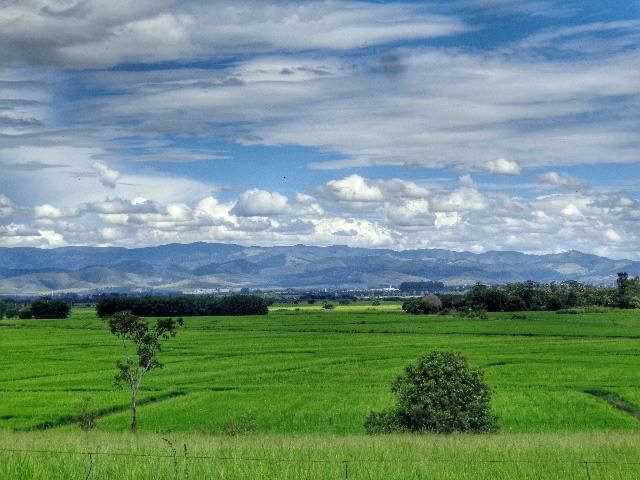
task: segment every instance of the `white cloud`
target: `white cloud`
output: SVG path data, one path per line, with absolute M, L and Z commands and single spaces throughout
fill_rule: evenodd
M 0 218 L 2 217 L 6 217 L 10 215 L 14 212 L 13 204 L 10 199 L 6 196 L 2 194 L 0 194 Z
M 433 200 L 434 209 L 438 211 L 456 212 L 467 211 L 479 211 L 487 209 L 489 205 L 487 198 L 480 191 L 473 187 L 464 186 L 455 190 L 448 194 L 435 196 Z
M 383 192 L 377 186 L 371 185 L 360 175 L 355 174 L 339 180 L 332 180 L 326 183 L 321 190 L 322 194 L 328 199 L 339 202 L 350 202 L 361 203 L 380 202 L 384 200 Z
M 586 183 L 581 180 L 571 176 L 559 174 L 559 173 L 551 171 L 538 175 L 538 181 L 540 184 L 571 189 L 581 189 L 586 187 Z
M 48 204 L 45 204 L 34 207 L 34 214 L 36 218 L 47 219 L 51 219 L 60 218 L 64 216 L 63 212 L 58 208 L 52 205 Z
M 288 203 L 288 198 L 277 192 L 270 192 L 256 188 L 244 192 L 240 195 L 236 204 L 230 212 L 239 216 L 261 216 L 280 215 L 286 213 L 290 207 Z
M 434 215 L 430 212 L 428 199 L 413 199 L 397 204 L 389 204 L 385 206 L 383 210 L 388 221 L 393 225 L 401 227 L 429 226 L 434 224 Z
M 87 68 L 112 66 L 124 62 L 152 62 L 191 59 L 214 55 L 230 55 L 250 52 L 289 51 L 316 49 L 344 50 L 404 40 L 431 38 L 455 34 L 468 30 L 463 22 L 452 16 L 436 15 L 420 5 L 404 4 L 380 4 L 350 1 L 311 1 L 302 3 L 254 0 L 240 3 L 227 0 L 178 2 L 170 0 L 87 0 L 73 4 L 44 0 L 26 0 L 5 5 L 0 13 L 0 55 L 8 62 Z
M 605 235 L 607 239 L 608 240 L 612 242 L 619 242 L 623 239 L 622 238 L 614 229 L 610 228 L 605 231 Z
M 498 159 L 486 161 L 487 162 L 476 164 L 475 167 L 476 169 L 487 172 L 501 175 L 514 176 L 521 175 L 522 171 L 521 167 L 517 162 L 508 160 L 502 158 L 498 158 Z
M 447 227 L 451 227 L 455 226 L 459 224 L 461 220 L 461 215 L 457 212 L 435 212 L 435 226 L 438 228 Z
M 103 185 L 113 189 L 116 187 L 116 184 L 120 177 L 120 172 L 109 168 L 104 164 L 100 162 L 95 162 L 92 166 L 93 168 L 98 174 L 100 181 Z

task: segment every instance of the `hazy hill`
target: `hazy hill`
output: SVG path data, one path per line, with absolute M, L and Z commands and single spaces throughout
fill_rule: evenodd
M 396 285 L 403 281 L 438 280 L 450 285 L 471 284 L 477 281 L 492 283 L 525 280 L 547 281 L 572 279 L 595 283 L 613 283 L 617 272 L 626 271 L 633 275 L 640 275 L 640 263 L 628 260 L 615 260 L 574 251 L 547 255 L 529 255 L 516 252 L 489 252 L 481 254 L 434 249 L 399 251 L 384 249 L 351 248 L 344 246 L 317 247 L 304 245 L 263 247 L 207 243 L 194 243 L 130 249 L 123 248 L 69 247 L 50 249 L 24 248 L 0 248 L 0 293 L 17 294 L 61 290 L 83 291 L 110 288 L 150 288 L 180 290 L 200 288 L 252 287 L 271 288 L 281 287 L 304 288 L 372 288 Z

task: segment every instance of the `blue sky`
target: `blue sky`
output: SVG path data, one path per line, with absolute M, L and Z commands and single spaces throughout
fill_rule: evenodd
M 464 0 L 424 2 L 279 1 L 65 0 L 27 0 L 2 4 L 0 16 L 0 246 L 135 245 L 204 241 L 267 245 L 306 243 L 398 248 L 446 248 L 471 251 L 514 250 L 537 253 L 575 249 L 618 258 L 639 258 L 640 224 L 640 1 Z

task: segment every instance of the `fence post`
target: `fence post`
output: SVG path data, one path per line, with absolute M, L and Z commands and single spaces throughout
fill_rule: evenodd
M 169 445 L 172 452 L 173 461 L 174 467 L 174 480 L 178 480 L 179 477 L 178 466 L 177 451 L 172 441 L 166 438 L 162 437 L 162 441 L 163 440 Z
M 582 462 L 584 463 L 587 480 L 591 480 L 590 472 L 589 467 L 589 462 L 587 461 Z
M 348 479 L 349 474 L 348 467 L 348 463 L 350 463 L 346 460 L 343 461 L 344 469 L 344 478 L 347 479 Z
M 93 453 L 91 452 L 89 452 L 89 468 L 86 476 L 86 480 L 88 480 L 90 477 L 93 470 Z
M 184 458 L 184 478 L 185 480 L 189 480 L 188 460 L 187 443 L 183 444 Z

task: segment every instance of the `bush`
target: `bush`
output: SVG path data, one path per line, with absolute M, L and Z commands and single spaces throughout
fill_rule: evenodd
M 256 424 L 255 419 L 251 414 L 247 414 L 232 420 L 225 425 L 223 431 L 226 436 L 235 436 L 250 433 L 256 430 Z
M 96 306 L 97 314 L 101 317 L 107 317 L 121 311 L 131 311 L 134 315 L 146 317 L 165 316 L 229 316 L 252 315 L 266 315 L 268 311 L 267 303 L 264 298 L 256 295 L 201 296 L 190 295 L 174 296 L 155 296 L 133 297 L 121 295 L 105 295 L 100 298 Z
M 31 310 L 34 317 L 38 319 L 64 319 L 68 317 L 70 312 L 70 307 L 65 301 L 48 298 L 41 298 L 31 303 Z
M 6 307 L 5 315 L 7 319 L 12 319 L 18 317 L 19 313 L 19 309 L 14 305 L 10 305 Z
M 372 304 L 372 306 L 380 306 L 381 304 L 380 302 L 376 300 L 377 301 L 373 301 Z
M 31 309 L 27 308 L 22 308 L 18 313 L 18 317 L 21 319 L 32 319 L 33 317 L 33 315 Z
M 579 310 L 575 309 L 562 309 L 556 311 L 556 314 L 566 314 L 573 315 L 583 313 Z
M 521 314 L 515 314 L 511 316 L 512 321 L 513 320 L 525 320 L 529 318 L 525 315 Z
M 339 304 L 342 305 L 349 305 L 351 303 L 350 300 L 346 299 L 341 299 L 340 301 L 339 299 Z
M 326 303 L 323 305 L 323 309 L 334 309 L 335 307 L 336 306 L 330 303 Z
M 90 397 L 85 397 L 81 402 L 78 408 L 78 420 L 79 426 L 82 431 L 89 431 L 94 430 L 97 424 L 97 420 L 98 416 L 96 412 L 92 411 L 92 401 Z
M 402 306 L 402 309 L 408 313 L 415 314 L 431 314 L 439 312 L 442 307 L 442 302 L 438 296 L 433 294 L 429 294 L 421 298 L 413 298 L 405 301 Z
M 400 433 L 408 431 L 400 422 L 399 417 L 394 410 L 388 410 L 390 411 L 370 412 L 365 419 L 364 426 L 366 432 L 373 435 L 382 434 Z
M 490 411 L 491 389 L 484 381 L 483 372 L 479 369 L 469 367 L 467 361 L 461 354 L 436 350 L 420 358 L 413 364 L 406 367 L 404 373 L 393 382 L 391 390 L 396 396 L 396 404 L 391 410 L 380 412 L 371 412 L 364 422 L 368 433 L 387 433 L 396 431 L 449 433 L 454 432 L 494 432 L 497 428 L 497 419 Z

